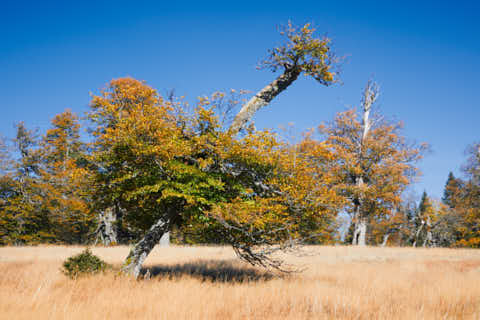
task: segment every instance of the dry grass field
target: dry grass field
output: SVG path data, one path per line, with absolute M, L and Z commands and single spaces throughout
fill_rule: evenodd
M 306 256 L 289 258 L 291 263 L 308 268 L 304 272 L 287 276 L 272 275 L 239 262 L 229 247 L 182 247 L 156 248 L 146 262 L 146 267 L 151 268 L 151 280 L 134 280 L 113 272 L 70 281 L 59 270 L 64 259 L 83 250 L 78 247 L 41 246 L 37 247 L 0 247 L 0 319 L 7 319 L 480 319 L 480 250 L 388 248 L 308 247 Z M 92 251 L 110 263 L 120 265 L 128 251 L 127 247 L 99 248 Z

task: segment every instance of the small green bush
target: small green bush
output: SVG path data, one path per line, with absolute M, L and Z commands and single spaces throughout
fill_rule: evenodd
M 67 276 L 73 279 L 75 279 L 83 275 L 89 275 L 98 273 L 106 270 L 110 266 L 98 257 L 92 254 L 89 248 L 88 248 L 79 254 L 68 258 L 63 264 L 62 272 Z

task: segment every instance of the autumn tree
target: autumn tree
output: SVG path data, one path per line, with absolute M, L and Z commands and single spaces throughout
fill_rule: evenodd
M 394 209 L 387 213 L 382 215 L 379 215 L 369 221 L 370 235 L 368 239 L 369 244 L 386 246 L 389 244 L 394 244 L 398 246 L 404 245 L 409 236 L 409 222 L 407 212 L 405 210 L 408 208 L 403 208 L 399 205 L 394 208 Z
M 467 163 L 461 168 L 466 176 L 465 180 L 456 178 L 448 180 L 445 189 L 446 200 L 451 209 L 455 214 L 456 219 L 461 222 L 457 224 L 456 233 L 456 245 L 464 247 L 472 247 L 476 248 L 480 247 L 480 144 L 476 143 L 467 148 Z
M 234 119 L 231 128 L 232 133 L 236 133 L 245 127 L 259 109 L 267 105 L 277 96 L 291 85 L 302 73 L 313 78 L 321 84 L 327 86 L 337 82 L 337 73 L 333 70 L 338 60 L 334 55 L 331 46 L 331 40 L 326 37 L 320 38 L 315 35 L 315 29 L 310 24 L 306 24 L 302 27 L 296 27 L 290 22 L 280 29 L 280 34 L 286 38 L 285 43 L 270 50 L 267 58 L 259 64 L 259 69 L 268 69 L 273 72 L 282 71 L 281 75 L 277 77 L 274 81 L 262 89 L 243 105 L 241 109 Z
M 432 246 L 433 239 L 432 234 L 432 221 L 435 217 L 435 213 L 432 202 L 424 190 L 420 201 L 415 219 L 416 225 L 415 239 L 413 245 L 415 248 L 421 242 L 423 247 L 427 246 Z
M 454 209 L 457 214 L 461 217 L 462 221 L 461 227 L 459 229 L 459 235 L 457 245 L 467 247 L 480 248 L 480 186 L 471 181 L 467 181 L 462 192 L 461 201 Z
M 362 111 L 361 115 L 354 109 L 339 113 L 331 124 L 320 125 L 319 130 L 326 138 L 325 145 L 336 155 L 336 159 L 331 165 L 331 169 L 337 177 L 336 189 L 347 201 L 344 210 L 351 214 L 354 225 L 354 233 L 352 239 L 352 244 L 365 245 L 367 237 L 367 228 L 371 219 L 381 218 L 392 214 L 401 200 L 401 194 L 406 187 L 418 173 L 415 163 L 422 158 L 427 145 L 417 145 L 413 143 L 408 143 L 401 133 L 402 123 L 388 123 L 380 118 L 372 119 L 370 112 L 378 94 L 377 87 L 373 82 L 369 82 L 364 92 L 362 103 Z
M 9 205 L 11 198 L 14 196 L 15 192 L 14 188 L 15 184 L 12 177 L 12 161 L 10 157 L 10 152 L 9 152 L 7 143 L 5 138 L 0 137 L 0 244 L 4 244 L 8 243 L 9 234 L 12 230 L 11 221 L 8 220 L 6 209 Z
M 313 237 L 321 237 L 326 222 L 330 222 L 331 207 L 336 195 L 331 189 L 330 181 L 322 176 L 327 170 L 317 170 L 312 174 L 310 157 L 297 155 L 292 146 L 281 143 L 270 131 L 250 131 L 240 139 L 233 137 L 228 130 L 223 129 L 215 110 L 215 98 L 200 98 L 192 114 L 187 113 L 182 103 L 173 103 L 160 97 L 154 89 L 134 79 L 125 78 L 112 81 L 100 95 L 93 97 L 89 117 L 94 125 L 94 144 L 91 162 L 98 166 L 95 175 L 95 195 L 100 208 L 117 203 L 126 210 L 122 219 L 129 227 L 143 234 L 130 253 L 123 268 L 125 272 L 138 276 L 143 262 L 164 233 L 173 227 L 187 225 L 202 228 L 213 228 L 224 241 L 231 244 L 239 256 L 252 264 L 280 268 L 281 261 L 271 258 L 271 253 L 291 248 Z M 318 158 L 328 159 L 333 155 L 321 145 L 308 151 Z M 316 179 L 323 179 L 324 183 L 318 184 Z
M 51 226 L 49 221 L 48 212 L 44 206 L 45 190 L 39 179 L 40 170 L 41 166 L 40 155 L 38 148 L 38 133 L 34 130 L 29 130 L 22 121 L 16 125 L 16 136 L 13 140 L 15 150 L 18 155 L 18 159 L 14 159 L 9 175 L 3 176 L 2 187 L 2 210 L 0 218 L 0 230 L 1 242 L 4 244 L 19 244 L 45 242 L 53 241 L 53 236 L 51 232 Z
M 82 164 L 85 158 L 85 147 L 80 138 L 78 117 L 68 109 L 66 111 L 55 116 L 51 122 L 52 127 L 48 129 L 41 143 L 42 166 L 39 174 L 46 193 L 44 201 L 48 211 L 56 241 L 67 243 L 82 243 L 86 241 L 92 227 L 94 217 L 87 202 L 88 196 L 88 171 Z
M 416 229 L 415 229 L 413 246 L 434 247 L 449 247 L 455 245 L 458 234 L 458 230 L 461 226 L 461 220 L 457 213 L 449 207 L 443 202 L 429 197 L 425 191 L 423 192 L 414 221 Z

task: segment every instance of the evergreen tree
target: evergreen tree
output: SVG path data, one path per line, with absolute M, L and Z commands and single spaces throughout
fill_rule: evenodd
M 456 203 L 458 200 L 459 194 L 461 187 L 461 182 L 459 179 L 455 178 L 452 172 L 450 172 L 448 176 L 446 184 L 444 189 L 444 193 L 442 199 L 443 203 L 451 208 L 455 207 Z
M 418 208 L 418 216 L 423 216 L 427 210 L 430 204 L 430 201 L 426 192 L 427 191 L 424 191 L 421 198 Z

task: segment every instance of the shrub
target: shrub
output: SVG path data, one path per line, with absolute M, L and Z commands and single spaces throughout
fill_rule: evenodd
M 92 254 L 92 253 L 88 247 L 81 253 L 77 255 L 68 258 L 63 264 L 62 272 L 67 276 L 73 279 L 83 275 L 89 275 L 98 273 L 106 270 L 110 266 L 98 257 Z

